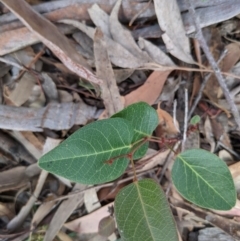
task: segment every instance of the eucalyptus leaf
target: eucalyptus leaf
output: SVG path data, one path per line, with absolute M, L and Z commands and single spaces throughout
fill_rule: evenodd
M 227 166 L 220 158 L 213 154 L 207 151 L 200 149 L 192 149 L 184 152 L 178 155 L 173 166 L 172 171 L 172 179 L 175 186 L 181 195 L 186 199 L 195 204 L 204 208 L 219 210 L 228 210 L 235 206 L 236 200 L 236 193 L 232 177 L 230 172 Z
M 160 187 L 156 182 L 151 179 L 145 179 L 133 183 L 125 187 L 120 191 L 116 197 L 115 202 L 114 208 L 116 216 L 116 219 L 121 238 L 125 241 L 167 241 L 178 241 L 178 238 L 175 224 L 166 198 L 164 193 Z
M 133 142 L 137 141 L 147 136 L 151 136 L 152 133 L 155 129 L 159 123 L 158 115 L 157 114 L 156 110 L 146 103 L 144 102 L 139 102 L 131 105 L 127 107 L 121 111 L 112 116 L 111 118 L 119 117 L 127 120 L 130 121 L 130 122 L 134 129 L 134 133 Z M 147 143 L 142 146 L 142 147 L 138 149 L 134 155 L 134 159 L 138 159 L 144 156 L 145 155 L 148 148 L 148 143 Z
M 124 157 L 118 158 L 111 161 L 111 159 L 129 153 L 132 147 L 134 131 L 129 121 L 121 118 L 111 118 L 113 119 L 102 120 L 94 122 L 83 127 L 74 133 L 57 147 L 40 158 L 39 163 L 40 167 L 52 173 L 66 178 L 72 181 L 87 184 L 97 184 L 111 181 L 122 175 L 128 166 L 129 160 Z

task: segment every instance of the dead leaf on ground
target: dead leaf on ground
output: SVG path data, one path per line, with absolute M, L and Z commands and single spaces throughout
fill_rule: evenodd
M 18 167 L 13 168 L 6 171 L 1 172 L 0 179 L 0 193 L 4 192 L 5 191 L 16 190 L 27 187 L 29 184 L 30 179 L 29 178 L 25 173 L 26 167 L 22 166 L 18 166 Z
M 110 38 L 111 38 L 111 35 L 109 27 L 109 15 L 104 11 L 100 8 L 98 4 L 93 4 L 91 8 L 88 9 L 88 13 L 89 13 L 91 19 L 95 25 L 96 27 L 100 28 L 104 35 Z
M 146 51 L 151 58 L 159 64 L 163 66 L 163 70 L 167 69 L 167 67 L 172 67 L 176 66 L 169 56 L 165 53 L 158 47 L 151 43 L 151 42 L 144 39 L 140 37 L 139 39 L 139 43 L 140 47 Z
M 32 90 L 35 84 L 35 80 L 33 76 L 27 72 L 26 72 L 18 83 L 16 87 L 10 94 L 8 97 L 15 105 L 16 106 L 20 106 L 24 104 L 29 98 L 32 92 Z
M 80 191 L 83 191 L 86 187 L 86 185 L 80 184 L 75 184 L 73 191 L 78 191 L 80 192 L 74 195 L 75 196 L 70 196 L 70 198 L 62 202 L 61 204 L 54 215 L 50 223 L 47 231 L 44 238 L 44 241 L 52 241 L 55 237 L 64 224 L 68 218 L 77 207 L 78 206 L 83 204 L 83 192 Z M 72 221 L 73 222 L 76 220 Z M 82 223 L 81 226 L 82 228 Z
M 105 41 L 104 40 L 104 36 L 101 30 L 97 28 L 95 33 L 94 40 L 94 47 L 95 63 L 98 77 L 104 81 L 100 87 L 101 91 L 101 96 L 103 100 L 106 110 L 109 116 L 111 116 L 117 112 L 118 112 L 123 109 L 123 105 L 116 82 L 112 66 L 109 60 L 107 46 Z
M 213 134 L 212 126 L 210 120 L 208 116 L 207 117 L 204 124 L 204 130 L 205 136 L 207 140 L 211 147 L 211 148 L 210 152 L 214 153 L 216 145 Z
M 178 5 L 176 0 L 169 1 L 167 0 L 155 0 L 154 3 L 156 13 L 158 21 L 160 27 L 163 32 L 162 38 L 168 50 L 172 55 L 181 60 L 187 63 L 193 64 L 194 62 L 190 53 L 190 48 L 189 39 L 186 35 L 184 27 Z
M 179 126 L 177 120 L 175 125 L 173 118 L 169 113 L 164 110 L 163 111 L 160 107 L 160 104 L 158 104 L 157 112 L 159 119 L 159 124 L 157 128 L 156 129 L 156 135 L 159 137 L 173 137 L 179 134 Z
M 131 53 L 136 57 L 146 63 L 151 61 L 149 60 L 151 60 L 148 55 L 141 50 L 136 43 L 130 31 L 129 31 L 122 26 L 118 19 L 118 15 L 122 0 L 117 0 L 117 1 L 110 15 L 109 23 L 111 35 L 114 41 L 118 42 L 120 44 Z
M 119 67 L 126 68 L 132 68 L 134 69 L 143 65 L 145 62 L 140 59 L 137 58 L 133 55 L 121 45 L 113 40 L 105 36 L 105 40 L 107 45 L 107 48 L 111 62 L 115 65 Z M 89 27 L 82 23 L 75 20 L 65 19 L 60 21 L 59 22 L 72 25 L 88 35 L 91 39 L 94 39 L 95 29 L 96 28 Z
M 98 232 L 98 230 L 99 222 L 105 217 L 109 216 L 109 208 L 111 208 L 112 207 L 114 203 L 112 202 L 93 212 L 92 213 L 74 220 L 65 224 L 64 226 L 69 229 L 75 232 L 80 233 L 93 233 Z
M 32 31 L 36 34 L 41 41 L 52 50 L 59 59 L 72 71 L 78 75 L 96 84 L 101 84 L 102 81 L 95 76 L 89 69 L 90 68 L 85 59 L 76 52 L 74 48 L 65 36 L 59 32 L 55 25 L 54 25 L 32 9 L 25 1 L 21 0 L 17 1 L 11 0 L 1 0 L 10 10 L 16 14 L 21 21 Z
M 153 105 L 161 93 L 162 89 L 167 78 L 171 71 L 155 71 L 150 74 L 150 75 L 146 81 L 142 86 L 125 96 L 125 106 L 141 101 L 147 102 L 149 105 Z

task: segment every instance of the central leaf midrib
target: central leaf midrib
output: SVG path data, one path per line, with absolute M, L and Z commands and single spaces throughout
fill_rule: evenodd
M 188 166 L 189 169 L 192 170 L 193 173 L 195 173 L 195 175 L 201 179 L 205 184 L 206 182 L 207 187 L 208 186 L 216 193 L 230 206 L 231 206 L 220 193 L 215 190 L 214 187 L 207 182 L 206 181 L 203 177 L 196 172 L 191 166 L 191 165 L 186 162 L 181 155 L 177 156 L 183 161 L 183 165 L 184 163 L 187 167 Z
M 73 159 L 78 158 L 82 158 L 94 156 L 103 154 L 107 154 L 107 153 L 116 151 L 126 149 L 128 148 L 130 152 L 132 145 L 127 145 L 129 146 L 119 147 L 121 148 L 116 148 L 100 152 L 95 153 L 93 154 L 85 155 L 77 156 L 67 157 L 62 159 L 52 160 L 53 161 L 57 161 L 68 160 L 69 158 Z
M 143 211 L 146 218 L 146 221 L 151 234 L 151 236 L 154 240 L 154 236 L 151 229 L 151 225 L 150 225 L 148 220 L 146 211 L 144 207 L 144 203 L 141 197 L 141 195 L 138 185 L 138 183 L 134 184 L 136 185 L 138 194 L 139 196 L 140 201 L 142 208 Z

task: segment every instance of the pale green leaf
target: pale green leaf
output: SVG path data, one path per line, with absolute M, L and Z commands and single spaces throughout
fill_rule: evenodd
M 83 127 L 77 131 L 57 147 L 40 158 L 39 163 L 40 167 L 50 172 L 66 178 L 72 181 L 87 184 L 98 184 L 114 180 L 123 174 L 128 165 L 129 161 L 126 157 L 115 159 L 112 163 L 108 161 L 112 158 L 129 153 L 132 147 L 132 143 L 134 132 L 129 121 L 119 118 L 114 118 L 110 119 L 97 121 Z
M 190 121 L 190 124 L 195 125 L 197 124 L 201 121 L 201 117 L 198 115 L 196 115 L 192 117 Z
M 191 149 L 193 150 L 188 150 L 178 155 L 175 161 L 172 171 L 172 179 L 175 186 L 182 196 L 189 201 L 194 203 L 199 206 L 206 208 L 220 210 L 228 210 L 235 206 L 236 200 L 236 193 L 232 177 L 228 168 L 226 164 L 219 158 L 215 155 L 207 151 L 200 149 Z
M 178 238 L 176 228 L 173 217 L 164 193 L 160 187 L 156 182 L 151 179 L 146 179 L 133 183 L 123 188 L 118 194 L 115 200 L 115 204 L 114 206 L 118 227 L 122 240 L 127 241 L 178 241 Z

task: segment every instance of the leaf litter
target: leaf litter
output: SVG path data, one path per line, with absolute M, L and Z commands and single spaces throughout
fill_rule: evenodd
M 194 32 L 194 26 L 184 1 L 154 1 L 148 3 L 136 0 L 115 1 L 93 0 L 88 3 L 56 1 L 42 2 L 30 6 L 23 1 L 0 1 L 8 8 L 1 8 L 0 44 L 1 66 L 0 85 L 1 91 L 0 120 L 0 166 L 1 170 L 0 193 L 2 213 L 0 217 L 5 226 L 1 227 L 2 237 L 18 234 L 15 230 L 23 224 L 26 227 L 24 237 L 33 236 L 46 225 L 50 225 L 41 238 L 45 240 L 55 240 L 55 236 L 67 239 L 72 235 L 61 228 L 64 226 L 82 236 L 95 233 L 93 237 L 88 236 L 87 240 L 116 240 L 117 235 L 110 211 L 115 195 L 109 195 L 118 190 L 131 181 L 133 173 L 128 168 L 122 179 L 110 183 L 91 187 L 81 184 L 73 184 L 59 177 L 52 177 L 43 172 L 36 164 L 36 160 L 43 154 L 43 145 L 57 144 L 59 139 L 64 139 L 81 127 L 104 116 L 108 117 L 130 104 L 142 101 L 154 106 L 159 116 L 159 124 L 154 136 L 165 138 L 181 139 L 184 127 L 184 100 L 181 90 L 183 86 L 188 89 L 191 107 L 201 90 L 202 83 L 208 73 L 212 72 L 205 61 L 205 57 L 197 46 L 194 54 L 192 41 L 187 34 Z M 230 107 L 213 75 L 193 113 L 200 116 L 200 122 L 195 126 L 188 126 L 197 129 L 188 135 L 185 148 L 201 147 L 217 154 L 225 160 L 233 176 L 238 195 L 240 188 L 238 166 L 239 154 L 239 131 L 235 129 L 235 122 L 230 113 Z M 194 1 L 202 26 L 208 26 L 210 53 L 218 60 L 224 49 L 228 50 L 219 65 L 221 71 L 229 73 L 225 80 L 239 111 L 239 66 L 239 36 L 237 15 L 240 11 L 240 5 L 238 1 L 217 0 L 213 2 L 207 1 Z M 203 211 L 191 210 L 186 201 L 174 194 L 174 189 L 170 188 L 169 173 L 173 163 L 173 156 L 166 146 L 173 148 L 168 142 L 161 145 L 150 145 L 146 156 L 136 163 L 137 174 L 142 176 L 159 178 L 164 189 L 168 191 L 173 211 L 177 208 L 179 217 L 183 221 L 188 219 L 188 223 L 181 223 L 190 230 L 197 228 L 206 229 L 206 216 Z M 236 234 L 227 227 L 238 224 L 233 220 L 239 218 L 239 201 L 232 210 L 210 216 L 211 223 L 236 238 Z M 98 200 L 97 194 L 106 184 L 110 200 Z M 105 218 L 109 220 L 110 230 L 103 225 Z M 138 15 L 131 27 L 126 24 Z M 184 237 L 184 230 L 179 228 L 179 234 Z M 214 28 L 218 28 L 218 39 L 214 33 Z M 201 67 L 194 67 L 196 58 Z M 221 216 L 230 215 L 229 222 Z M 88 198 L 84 208 L 84 198 L 87 194 Z M 162 108 L 156 106 L 160 100 Z M 191 218 L 186 214 L 193 211 Z M 230 28 L 226 30 L 226 26 L 236 26 Z M 179 212 L 180 205 L 183 212 Z M 209 26 L 218 23 L 218 26 Z

